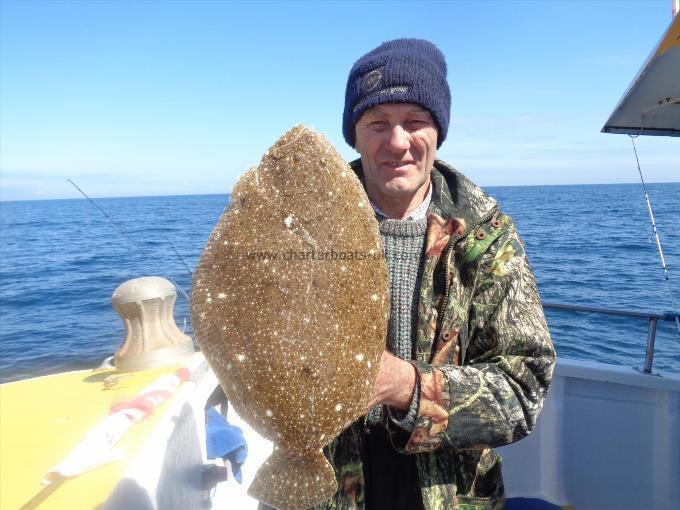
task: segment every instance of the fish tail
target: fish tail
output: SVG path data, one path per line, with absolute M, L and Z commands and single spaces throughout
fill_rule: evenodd
M 257 472 L 248 492 L 250 496 L 278 510 L 302 510 L 333 497 L 337 490 L 336 478 L 332 467 L 321 451 L 301 455 L 277 447 L 271 455 L 262 465 Z

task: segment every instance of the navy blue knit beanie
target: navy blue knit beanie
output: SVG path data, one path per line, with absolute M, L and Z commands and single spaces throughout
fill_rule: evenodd
M 350 146 L 355 147 L 355 125 L 366 109 L 379 104 L 390 103 L 416 103 L 430 111 L 438 126 L 438 134 L 437 149 L 441 146 L 447 135 L 450 116 L 450 91 L 446 77 L 447 71 L 445 59 L 440 50 L 429 41 L 418 39 L 397 39 L 384 43 L 362 57 L 353 65 L 347 81 L 343 119 L 343 130 L 344 138 Z

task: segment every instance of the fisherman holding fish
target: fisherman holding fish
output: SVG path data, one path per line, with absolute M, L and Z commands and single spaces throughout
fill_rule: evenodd
M 551 380 L 556 357 L 532 272 L 513 220 L 499 209 L 497 202 L 436 154 L 448 134 L 451 100 L 444 55 L 433 43 L 416 39 L 398 39 L 382 44 L 356 61 L 348 76 L 343 117 L 343 137 L 361 156 L 348 166 L 327 140 L 302 125 L 294 127 L 269 149 L 258 166 L 248 171 L 235 186 L 231 203 L 211 235 L 194 274 L 191 307 L 196 337 L 236 412 L 277 446 L 259 469 L 248 494 L 280 509 L 389 510 L 502 509 L 505 497 L 499 458 L 492 449 L 522 439 L 534 429 Z M 295 251 L 303 247 L 321 252 L 349 248 L 376 255 L 336 265 L 314 260 L 260 259 L 249 255 L 274 247 Z
M 499 210 L 496 201 L 443 160 L 436 159 L 436 152 L 447 137 L 450 117 L 450 95 L 445 58 L 437 47 L 426 40 L 402 39 L 386 42 L 359 59 L 351 69 L 347 83 L 343 121 L 343 137 L 362 156 L 350 165 L 364 185 L 380 227 L 390 279 L 391 312 L 386 343 L 367 416 L 351 425 L 327 449 L 340 484 L 334 499 L 318 508 L 417 509 L 502 509 L 504 496 L 500 459 L 491 449 L 520 440 L 533 430 L 549 386 L 556 357 L 526 254 L 512 219 Z

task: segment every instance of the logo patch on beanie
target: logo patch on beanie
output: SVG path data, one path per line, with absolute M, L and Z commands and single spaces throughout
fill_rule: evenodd
M 361 82 L 361 88 L 364 93 L 369 92 L 373 90 L 378 86 L 382 79 L 383 75 L 383 71 L 384 67 L 381 67 L 367 73 L 362 79 Z

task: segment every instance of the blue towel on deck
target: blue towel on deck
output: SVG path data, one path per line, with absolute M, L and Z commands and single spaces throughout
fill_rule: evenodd
M 241 468 L 247 456 L 247 444 L 243 436 L 242 430 L 238 427 L 228 423 L 226 419 L 214 408 L 207 409 L 206 432 L 206 439 L 207 457 L 210 459 L 221 458 L 230 462 L 232 467 L 232 471 L 237 482 L 241 483 L 242 479 Z

